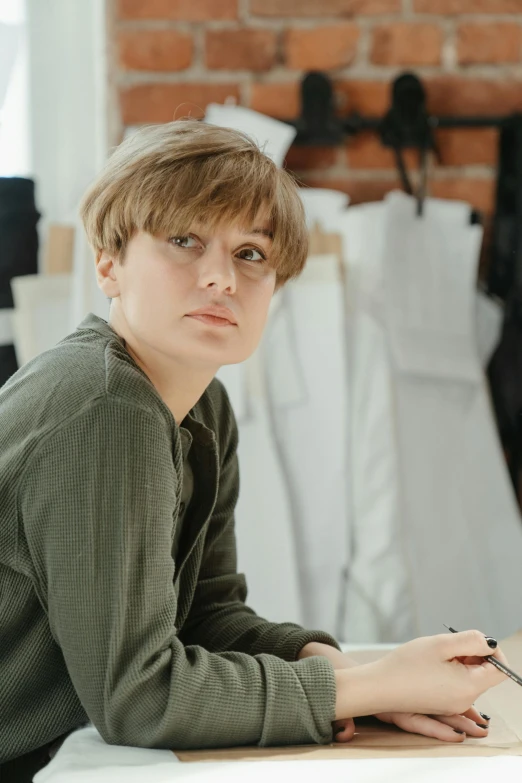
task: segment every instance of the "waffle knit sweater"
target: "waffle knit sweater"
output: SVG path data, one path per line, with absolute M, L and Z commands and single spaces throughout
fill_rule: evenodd
M 188 749 L 249 745 L 274 745 L 331 742 L 336 698 L 334 669 L 326 658 L 316 656 L 296 661 L 300 649 L 311 640 L 339 647 L 331 636 L 290 623 L 276 624 L 261 618 L 245 604 L 247 591 L 244 575 L 237 573 L 234 514 L 239 488 L 237 425 L 224 386 L 215 378 L 182 423 L 192 436 L 191 459 L 194 475 L 194 490 L 189 513 L 179 516 L 184 471 L 180 428 L 148 378 L 132 359 L 123 340 L 105 321 L 91 314 L 60 344 L 23 366 L 0 390 L 0 762 L 17 758 L 90 720 L 108 743 L 156 748 Z M 179 519 L 183 519 L 183 536 L 176 535 Z

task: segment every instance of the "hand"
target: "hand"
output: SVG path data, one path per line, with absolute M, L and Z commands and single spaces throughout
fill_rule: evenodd
M 501 661 L 506 662 L 500 650 L 492 650 L 488 646 L 484 635 L 477 631 L 468 631 L 458 634 L 444 634 L 416 639 L 397 648 L 375 663 L 362 665 L 353 669 L 335 672 L 338 685 L 336 714 L 340 720 L 341 715 L 353 717 L 360 715 L 400 713 L 409 715 L 408 724 L 419 723 L 419 719 L 411 716 L 441 716 L 455 720 L 455 716 L 467 716 L 472 704 L 480 694 L 503 681 L 506 677 L 483 657 L 487 655 L 494 655 Z M 448 722 L 437 719 L 441 724 Z M 404 716 L 399 721 L 404 724 Z M 398 722 L 394 715 L 393 722 Z

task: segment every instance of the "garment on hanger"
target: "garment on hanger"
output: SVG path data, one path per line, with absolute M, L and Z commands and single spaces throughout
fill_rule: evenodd
M 299 193 L 305 209 L 305 214 L 308 227 L 311 230 L 317 223 L 324 230 L 326 230 L 325 226 L 331 224 L 332 217 L 344 211 L 348 205 L 349 201 L 348 195 L 338 190 L 322 188 L 300 187 Z
M 303 618 L 301 598 L 298 581 L 296 550 L 291 520 L 290 504 L 285 483 L 281 474 L 278 457 L 268 415 L 265 382 L 262 365 L 262 343 L 253 355 L 243 363 L 222 367 L 218 374 L 228 391 L 238 424 L 239 434 L 238 454 L 240 473 L 240 492 L 236 510 L 236 535 L 238 555 L 238 570 L 245 574 L 248 590 L 248 605 L 261 616 L 275 622 L 289 621 L 302 624 Z M 276 305 L 274 300 L 268 317 Z
M 281 466 L 290 497 L 292 518 L 298 558 L 299 582 L 303 603 L 304 624 L 309 627 L 320 627 L 334 634 L 338 631 L 338 616 L 343 577 L 347 554 L 347 510 L 350 491 L 347 464 L 347 382 L 345 352 L 343 295 L 339 261 L 336 255 L 310 256 L 301 277 L 287 284 L 281 292 L 281 305 L 267 326 L 264 344 L 264 364 L 272 426 Z
M 399 480 L 403 495 L 402 534 L 407 551 L 418 635 L 436 633 L 444 621 L 461 629 L 475 627 L 500 638 L 517 630 L 520 625 L 519 597 L 522 589 L 522 527 L 496 435 L 476 344 L 474 310 L 475 284 L 482 229 L 469 224 L 469 206 L 459 203 L 427 199 L 422 219 L 417 218 L 414 199 L 395 192 L 386 198 L 385 251 L 383 262 L 385 297 L 384 319 L 389 342 L 396 401 Z
M 406 550 L 401 533 L 402 499 L 398 465 L 399 459 L 396 432 L 396 400 L 386 330 L 382 318 L 384 303 L 382 265 L 385 254 L 384 226 L 386 207 L 383 201 L 349 208 L 339 226 L 343 239 L 343 259 L 346 270 L 347 333 L 350 388 L 349 400 L 351 509 L 349 516 L 350 555 L 344 588 L 341 639 L 354 643 L 404 642 L 415 635 L 416 626 Z

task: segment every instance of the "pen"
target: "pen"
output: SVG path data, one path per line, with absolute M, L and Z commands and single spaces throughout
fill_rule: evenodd
M 494 656 L 488 655 L 489 656 L 484 656 L 486 660 L 493 664 L 496 668 L 505 674 L 518 684 L 522 686 L 522 678 L 506 666 L 497 660 Z M 452 633 L 459 633 L 456 630 L 444 624 L 444 628 L 445 627 Z

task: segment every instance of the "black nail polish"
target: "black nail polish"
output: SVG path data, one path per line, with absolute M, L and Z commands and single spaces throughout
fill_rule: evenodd
M 454 729 L 454 732 L 458 734 L 465 734 L 465 732 L 463 731 L 458 730 Z
M 490 637 L 486 637 L 486 639 L 487 643 L 490 648 L 494 649 L 497 647 L 498 643 L 494 638 Z
M 477 723 L 477 726 L 483 729 L 487 729 L 489 728 L 488 725 L 484 724 Z
M 489 721 L 490 721 L 490 716 L 487 715 L 481 712 L 479 712 L 480 715 L 484 720 Z

